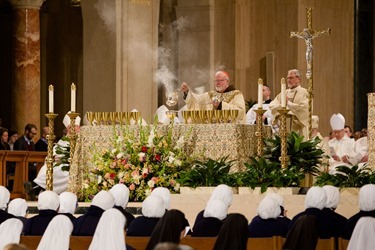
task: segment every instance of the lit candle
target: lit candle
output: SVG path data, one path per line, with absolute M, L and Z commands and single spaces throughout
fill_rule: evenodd
M 53 85 L 49 85 L 49 89 L 48 87 L 49 93 L 49 113 L 54 113 L 54 89 Z
M 260 77 L 258 80 L 258 109 L 262 109 L 263 99 L 263 81 Z
M 282 78 L 281 81 L 281 106 L 282 108 L 286 108 L 286 85 L 285 78 Z
M 72 82 L 71 89 L 71 111 L 74 112 L 76 111 L 76 85 L 73 83 Z

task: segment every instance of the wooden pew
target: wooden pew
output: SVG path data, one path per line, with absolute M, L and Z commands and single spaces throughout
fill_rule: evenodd
M 47 152 L 42 152 L 34 151 L 32 152 L 28 152 L 28 156 L 26 160 L 26 165 L 28 165 L 30 163 L 37 163 L 37 174 L 43 165 L 44 165 L 46 157 L 47 157 Z M 28 169 L 27 167 L 27 172 L 26 176 L 28 176 Z
M 338 250 L 346 250 L 348 248 L 349 240 L 343 238 L 339 238 L 338 241 Z
M 37 249 L 37 247 L 40 241 L 42 236 L 25 236 L 21 235 L 20 240 L 20 244 L 22 244 L 26 246 L 31 250 L 33 250 Z
M 3 150 L 0 150 L 0 185 L 2 186 L 6 186 L 6 163 L 4 163 L 4 159 L 7 151 Z
M 267 250 L 280 250 L 282 246 L 283 239 L 279 236 L 274 236 L 276 237 L 268 238 L 249 238 L 248 241 L 247 245 L 247 249 Z
M 23 183 L 27 181 L 28 177 L 26 174 L 26 160 L 28 155 L 28 151 L 6 151 L 6 154 L 3 160 L 3 167 L 2 171 L 3 173 L 2 177 L 4 183 L 6 184 L 6 163 L 9 162 L 15 162 L 16 166 L 15 167 L 15 173 L 14 178 L 13 189 L 11 194 L 11 198 L 25 198 L 25 192 L 24 188 Z

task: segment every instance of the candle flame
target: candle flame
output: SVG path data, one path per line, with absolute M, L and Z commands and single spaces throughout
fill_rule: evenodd
M 49 90 L 50 91 L 54 91 L 54 89 L 53 85 L 49 85 L 48 91 Z
M 258 80 L 258 84 L 263 84 L 263 82 L 262 78 L 259 78 Z
M 73 83 L 72 82 L 71 89 L 72 90 L 76 90 L 76 85 Z
M 285 78 L 281 78 L 281 84 L 286 84 Z

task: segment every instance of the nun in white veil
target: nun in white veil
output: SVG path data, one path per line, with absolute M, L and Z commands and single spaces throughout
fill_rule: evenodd
M 89 250 L 100 250 L 105 249 L 120 250 L 127 249 L 125 242 L 124 228 L 126 221 L 125 217 L 118 209 L 112 208 L 105 211 L 102 215 L 99 222 L 94 234 L 92 241 L 90 245 Z
M 22 232 L 23 228 L 23 224 L 21 220 L 14 218 L 10 218 L 0 224 L 0 249 L 2 249 L 7 245 L 13 243 L 17 243 L 17 245 L 20 241 L 20 236 Z
M 57 250 L 68 250 L 70 242 L 70 236 L 73 229 L 73 225 L 71 221 L 67 216 L 63 215 L 57 215 L 52 219 L 43 235 L 41 240 L 36 250 L 48 250 L 52 249 Z
M 352 235 L 349 242 L 347 250 L 373 250 L 375 245 L 375 218 L 371 217 L 363 217 L 358 220 L 358 221 L 355 227 Z

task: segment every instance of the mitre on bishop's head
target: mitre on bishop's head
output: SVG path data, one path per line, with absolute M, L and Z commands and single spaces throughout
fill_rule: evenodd
M 65 127 L 68 127 L 70 125 L 70 121 L 71 121 L 69 116 L 68 115 L 67 113 L 64 117 L 63 121 L 63 125 L 64 123 Z M 78 115 L 75 120 L 75 125 L 77 126 L 81 125 L 80 124 L 81 119 Z
M 332 130 L 340 130 L 344 129 L 345 125 L 345 119 L 343 115 L 339 113 L 337 114 L 333 114 L 330 119 L 330 122 Z

